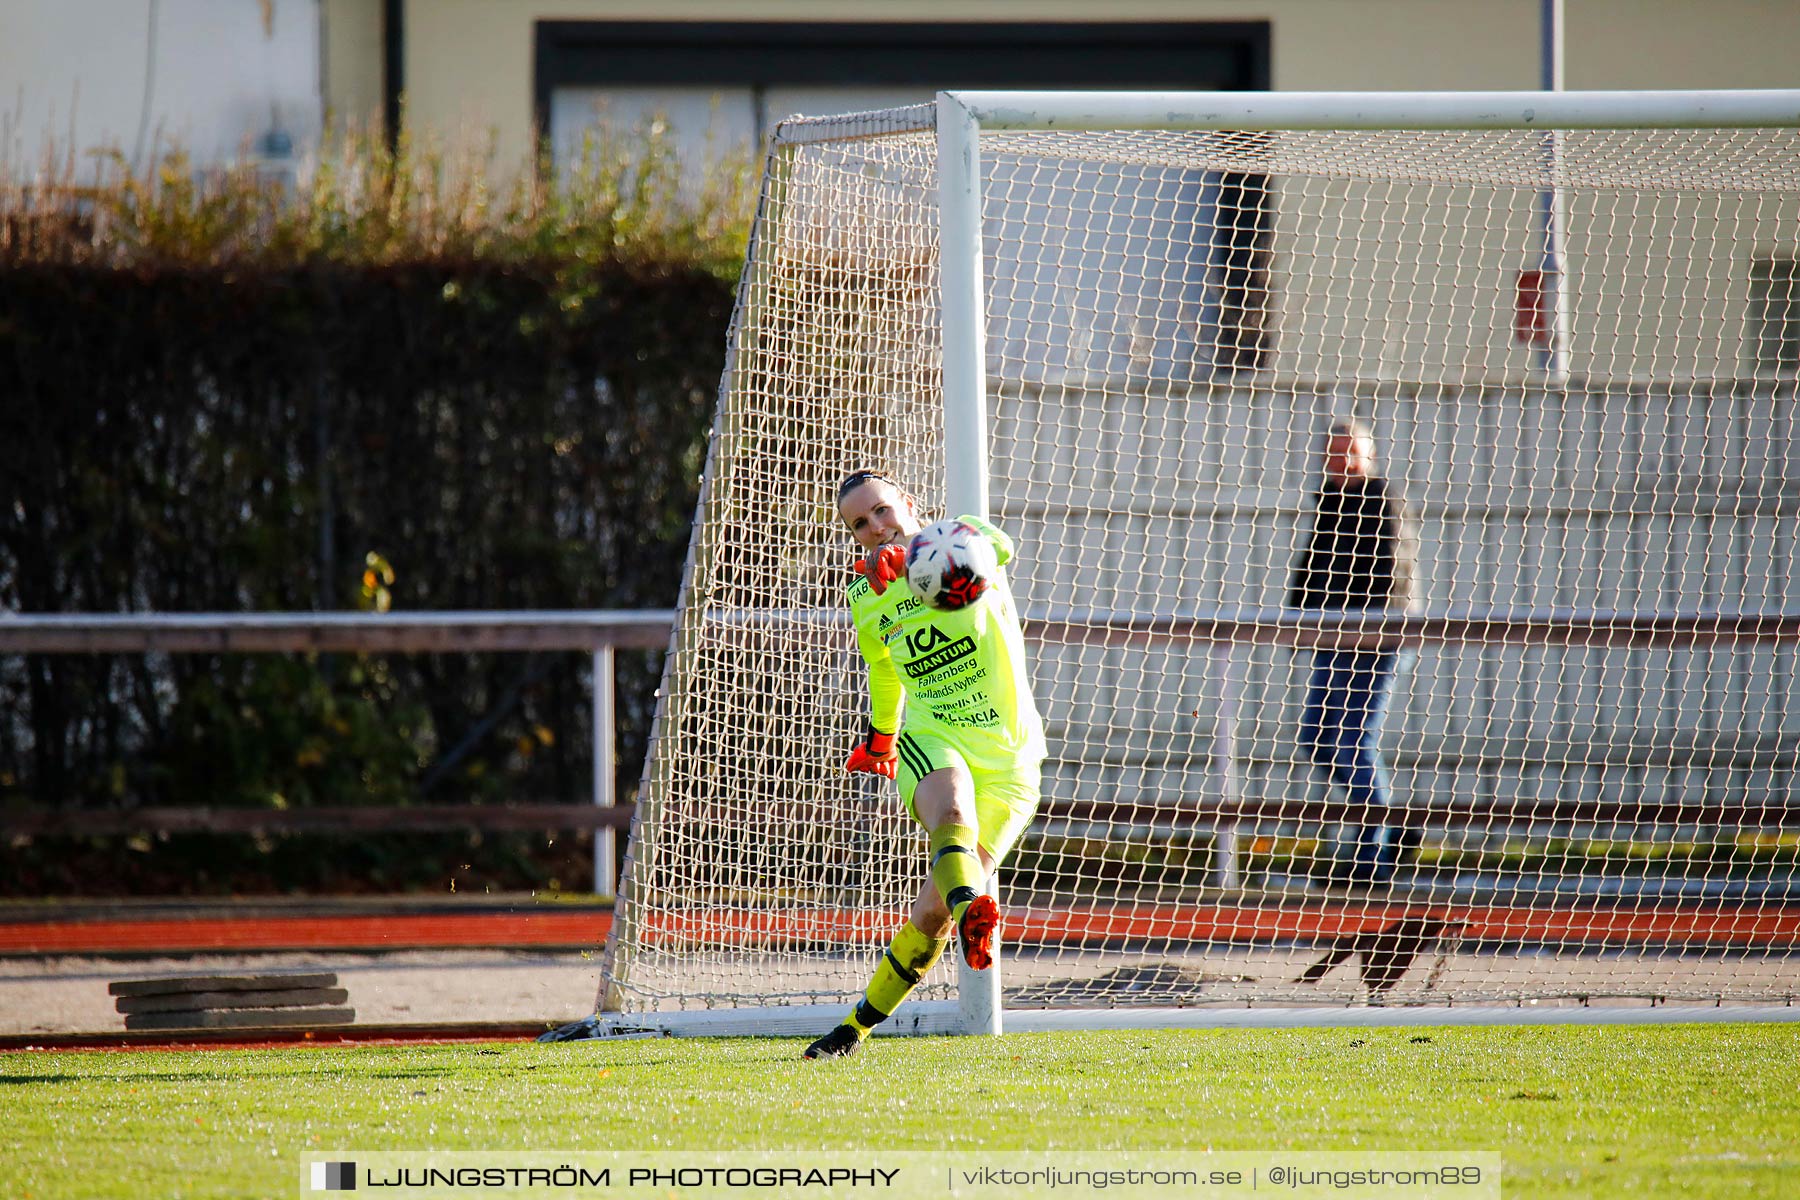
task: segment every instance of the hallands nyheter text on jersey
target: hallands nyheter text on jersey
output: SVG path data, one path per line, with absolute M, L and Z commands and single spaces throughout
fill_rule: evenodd
M 928 608 L 899 580 L 878 596 L 865 578 L 855 579 L 847 593 L 859 648 L 869 667 L 870 717 L 876 728 L 892 733 L 900 729 L 903 700 L 907 731 L 932 733 L 957 747 L 971 766 L 998 771 L 1037 762 L 1046 754 L 1042 723 L 1032 698 L 1023 637 L 1015 604 L 1003 571 L 979 600 L 962 610 L 941 611 Z M 1010 537 L 978 517 L 957 517 L 982 532 L 993 543 L 1002 566 L 1013 556 Z

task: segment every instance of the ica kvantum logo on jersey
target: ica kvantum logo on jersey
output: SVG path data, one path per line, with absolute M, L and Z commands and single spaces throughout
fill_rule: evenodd
M 923 626 L 905 633 L 902 640 L 912 659 L 903 664 L 905 672 L 914 679 L 923 678 L 975 652 L 973 637 L 966 636 L 953 640 L 941 630 L 933 626 Z

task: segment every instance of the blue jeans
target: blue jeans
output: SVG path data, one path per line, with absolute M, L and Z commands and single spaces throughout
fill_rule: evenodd
M 1313 763 L 1326 771 L 1332 781 L 1342 787 L 1352 806 L 1365 812 L 1349 868 L 1353 878 L 1385 882 L 1394 873 L 1395 835 L 1388 823 L 1389 782 L 1378 744 L 1389 706 L 1400 655 L 1392 651 L 1322 650 L 1315 652 L 1311 680 L 1301 720 L 1300 739 Z
M 1310 685 L 1301 721 L 1300 738 L 1312 761 L 1326 771 L 1344 789 L 1351 803 L 1370 809 L 1385 809 L 1389 802 L 1388 780 L 1378 745 L 1390 701 L 1398 657 L 1396 652 L 1356 650 L 1336 651 L 1316 650 Z

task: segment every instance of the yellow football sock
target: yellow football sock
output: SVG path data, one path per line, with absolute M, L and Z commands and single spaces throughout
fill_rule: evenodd
M 968 826 L 945 824 L 930 833 L 930 874 L 954 921 L 960 921 L 966 907 L 979 894 L 984 882 L 984 873 L 977 850 L 978 830 Z
M 857 1030 L 860 1037 L 893 1013 L 913 990 L 942 954 L 948 943 L 948 939 L 934 939 L 923 933 L 910 920 L 896 933 L 863 998 L 845 1022 Z

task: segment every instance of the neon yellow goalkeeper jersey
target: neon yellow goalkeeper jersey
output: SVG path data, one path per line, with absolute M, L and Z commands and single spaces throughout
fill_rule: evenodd
M 957 748 L 971 767 L 1002 771 L 1036 764 L 1046 754 L 1042 723 L 1032 698 L 1023 639 L 1015 603 L 1003 572 L 974 604 L 954 612 L 927 608 L 900 579 L 878 596 L 864 577 L 851 582 L 847 593 L 859 647 L 869 669 L 870 719 L 878 730 L 896 733 L 900 728 L 903 701 L 907 731 L 933 734 Z M 990 538 L 1002 565 L 1011 559 L 1014 545 L 1005 533 L 977 517 L 958 517 Z

